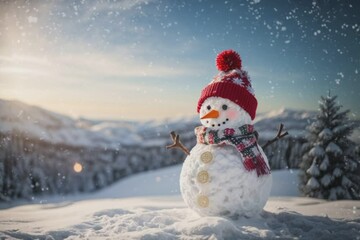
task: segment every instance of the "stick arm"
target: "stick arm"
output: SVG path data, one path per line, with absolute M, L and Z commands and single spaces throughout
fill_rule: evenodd
M 186 153 L 184 154 L 190 155 L 190 151 L 181 143 L 179 135 L 177 134 L 173 131 L 170 134 L 170 135 L 173 141 L 173 144 L 166 146 L 167 149 L 175 148 L 179 148 L 180 149 L 184 152 Z
M 279 127 L 277 135 L 272 139 L 266 142 L 262 147 L 262 149 L 264 149 L 275 142 L 289 134 L 287 131 L 286 131 L 282 133 L 282 132 L 284 125 L 281 123 Z

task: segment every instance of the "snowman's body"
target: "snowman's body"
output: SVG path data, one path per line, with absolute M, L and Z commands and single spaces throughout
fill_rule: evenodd
M 262 175 L 258 176 L 256 170 L 250 171 L 246 170 L 243 164 L 243 158 L 241 154 L 234 146 L 222 144 L 218 145 L 212 144 L 209 145 L 198 143 L 191 151 L 189 155 L 184 162 L 181 173 L 180 180 L 180 187 L 183 199 L 189 207 L 197 212 L 201 215 L 210 216 L 226 216 L 230 217 L 245 216 L 253 216 L 259 213 L 265 205 L 270 193 L 272 182 L 272 178 L 271 174 Z M 217 109 L 218 115 L 210 118 L 202 118 L 201 122 L 205 127 L 209 127 L 215 130 L 220 130 L 229 127 L 239 126 L 251 123 L 251 118 L 244 110 L 229 100 L 215 97 L 211 97 L 205 101 L 200 111 L 200 115 L 205 115 L 210 111 L 208 105 L 212 109 Z M 268 167 L 269 167 L 267 158 L 260 146 L 258 146 L 262 156 Z M 220 109 L 226 104 L 226 110 Z
M 263 208 L 269 196 L 271 188 L 272 180 L 271 174 L 261 176 L 257 176 L 256 171 L 246 171 L 243 165 L 241 154 L 232 146 L 225 146 L 198 144 L 191 150 L 190 154 L 186 159 L 183 165 L 180 178 L 180 187 L 183 198 L 187 205 L 201 215 L 234 217 L 239 216 L 253 216 L 259 213 Z

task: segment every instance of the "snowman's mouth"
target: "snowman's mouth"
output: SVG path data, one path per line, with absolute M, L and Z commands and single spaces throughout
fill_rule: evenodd
M 216 126 L 220 127 L 221 125 L 225 125 L 227 121 L 228 123 L 229 119 L 227 117 L 225 120 L 219 123 L 215 122 L 210 124 L 209 121 L 206 121 L 206 123 L 211 125 L 212 127 L 216 127 Z

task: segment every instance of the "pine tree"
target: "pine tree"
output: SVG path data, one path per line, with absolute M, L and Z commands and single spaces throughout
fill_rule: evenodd
M 340 111 L 341 107 L 336 101 L 337 96 L 330 96 L 330 92 L 327 97 L 321 97 L 319 103 L 320 109 L 315 121 L 307 127 L 308 134 L 307 141 L 303 147 L 302 161 L 300 165 L 300 189 L 304 196 L 333 200 L 344 199 L 359 199 L 360 193 L 360 177 L 358 173 L 360 164 L 359 156 L 356 152 L 356 145 L 349 138 L 355 126 L 354 122 L 349 121 L 347 117 L 349 110 L 344 111 Z

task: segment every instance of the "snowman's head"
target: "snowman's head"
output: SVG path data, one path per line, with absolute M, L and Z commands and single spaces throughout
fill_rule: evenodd
M 230 127 L 238 127 L 247 124 L 251 124 L 251 121 L 256 117 L 257 101 L 251 83 L 250 77 L 248 76 L 247 72 L 242 69 L 242 62 L 239 54 L 232 50 L 226 50 L 217 55 L 216 62 L 217 67 L 220 71 L 206 87 L 202 90 L 197 106 L 197 110 L 200 115 L 201 122 L 204 126 L 215 129 L 224 129 Z
M 239 127 L 245 124 L 251 124 L 252 121 L 250 115 L 243 109 L 238 105 L 231 101 L 231 100 L 219 97 L 208 97 L 204 102 L 201 107 L 199 112 L 200 114 L 200 120 L 203 126 L 212 129 L 216 130 L 220 130 L 228 128 L 234 128 Z

